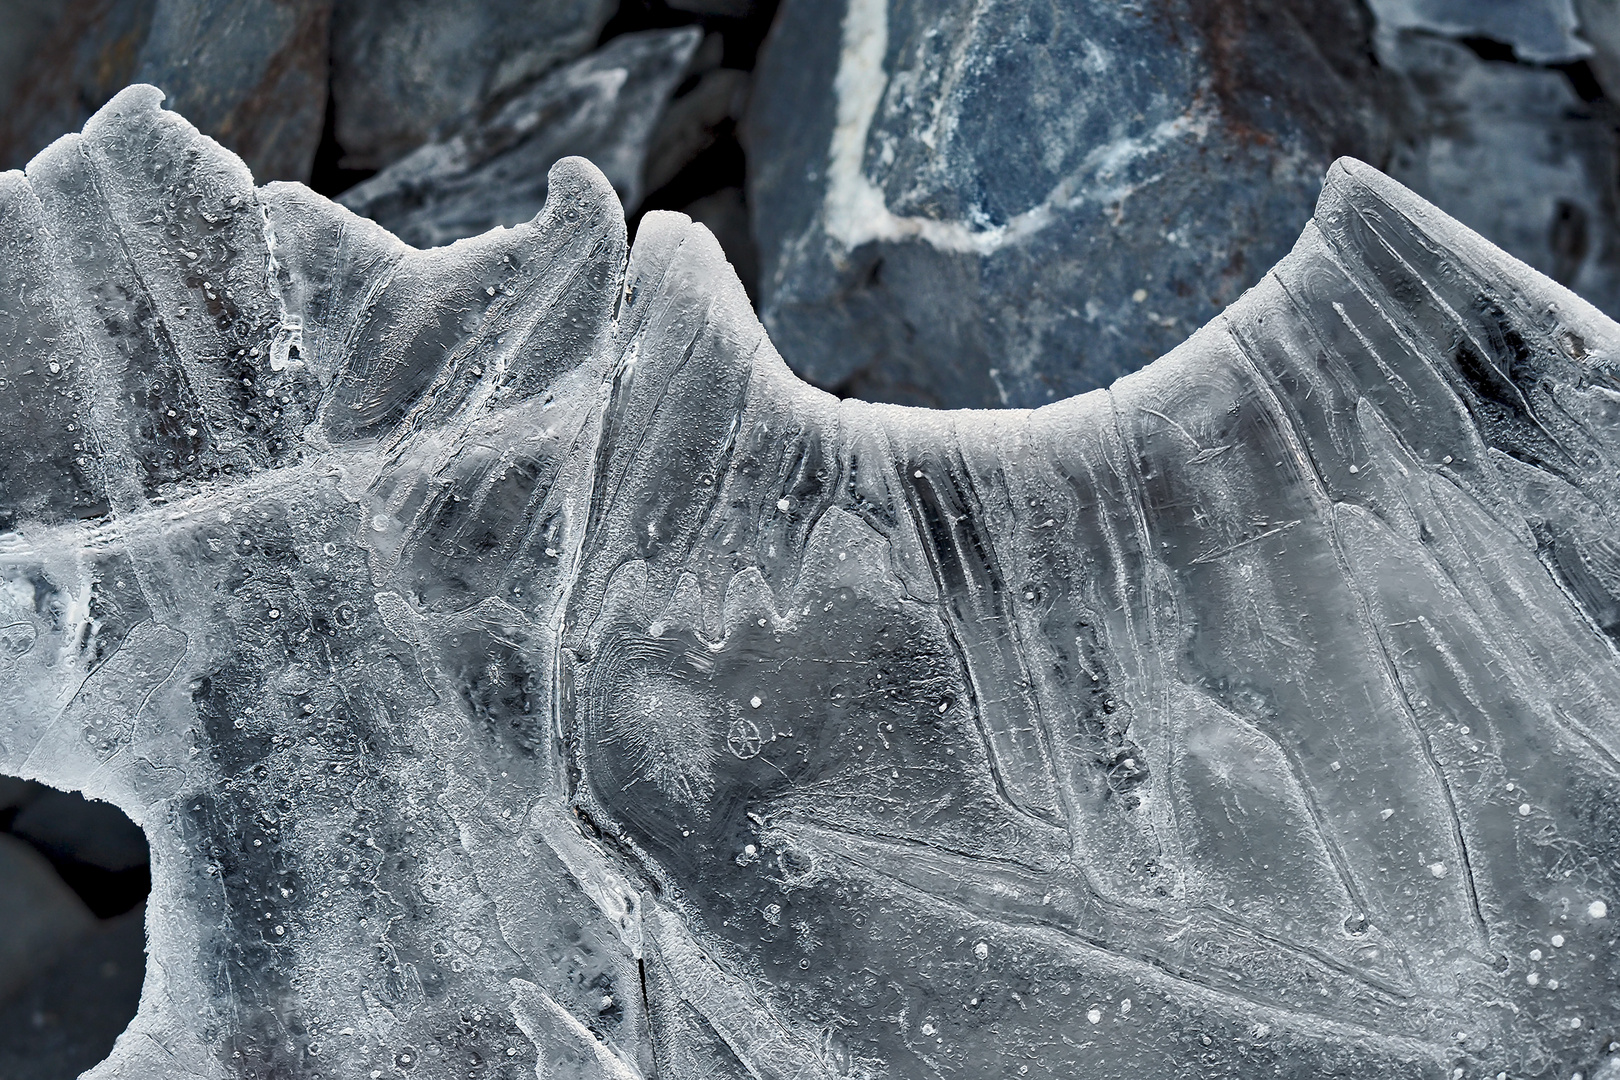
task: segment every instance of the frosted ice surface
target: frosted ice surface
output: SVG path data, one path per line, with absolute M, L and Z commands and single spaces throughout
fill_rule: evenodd
M 601 174 L 575 158 L 553 168 L 545 211 L 532 223 L 423 252 L 295 184 L 265 186 L 137 86 L 19 173 L 0 175 L 0 359 L 9 414 L 0 466 L 0 769 L 117 802 L 153 845 L 148 974 L 139 1015 L 94 1077 L 608 1077 L 1545 1076 L 1598 1071 L 1615 1030 L 1620 869 L 1620 555 L 1613 519 L 1620 451 L 1617 325 L 1362 164 L 1336 164 L 1298 246 L 1253 290 L 1176 350 L 1111 387 L 1034 411 L 941 413 L 837 400 L 795 380 L 772 349 L 711 237 L 676 214 L 649 214 L 628 257 L 618 200 Z
M 1581 28 L 1574 0 L 1369 0 L 1369 5 L 1379 22 L 1392 30 L 1413 29 L 1452 36 L 1485 38 L 1511 45 L 1518 58 L 1537 63 L 1567 62 L 1591 55 L 1593 49 L 1578 33 Z

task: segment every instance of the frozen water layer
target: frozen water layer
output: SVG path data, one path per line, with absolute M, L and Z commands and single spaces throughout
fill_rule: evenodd
M 1178 1074 L 1414 1076 L 1598 1070 L 1613 1012 L 1620 692 L 1616 324 L 1364 165 L 1339 162 L 1299 243 L 1258 285 L 1169 355 L 1111 387 L 1033 411 L 937 412 L 834 399 L 797 381 L 776 354 L 710 234 L 676 214 L 648 214 L 628 254 L 618 197 L 578 158 L 558 163 L 535 221 L 423 252 L 295 184 L 256 187 L 242 166 L 137 87 L 0 186 L 0 376 L 9 409 L 0 477 L 0 769 L 117 802 L 151 839 L 150 963 L 139 1016 L 94 1076 L 457 1075 L 971 1077 Z

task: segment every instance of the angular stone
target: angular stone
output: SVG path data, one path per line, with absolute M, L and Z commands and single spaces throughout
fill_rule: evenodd
M 144 835 L 123 813 L 107 803 L 91 801 L 66 792 L 46 791 L 23 807 L 12 820 L 9 831 L 51 857 L 77 862 L 112 873 L 134 870 L 148 863 L 148 851 Z
M 1577 0 L 1576 6 L 1582 37 L 1592 45 L 1592 55 L 1589 62 L 1605 96 L 1611 101 L 1620 100 L 1620 7 L 1602 0 Z
M 374 169 L 388 165 L 443 132 L 442 127 L 494 103 L 548 71 L 589 51 L 617 6 L 617 0 L 496 0 L 472 4 L 459 0 L 338 0 L 334 7 L 332 41 L 332 87 L 336 133 L 347 168 Z
M 1484 38 L 1510 46 L 1519 59 L 1541 63 L 1571 61 L 1592 55 L 1592 45 L 1580 36 L 1576 0 L 1367 0 L 1381 28 L 1390 31 L 1418 30 L 1454 38 Z
M 747 17 L 755 8 L 753 0 L 665 0 L 672 9 L 700 14 L 736 18 Z
M 1232 301 L 1286 251 L 1309 216 L 1324 169 L 1340 153 L 1381 161 L 1388 143 L 1384 82 L 1370 57 L 1369 24 L 1355 3 L 1088 5 L 1066 13 L 1016 0 L 938 5 L 910 0 L 785 0 L 760 61 L 745 132 L 750 164 L 749 199 L 761 255 L 763 321 L 793 367 L 815 383 L 882 400 L 946 406 L 1036 406 L 1104 384 L 1162 354 Z
M 1400 34 L 1386 39 L 1380 53 L 1387 67 L 1402 74 L 1412 90 L 1402 138 L 1388 165 L 1389 173 L 1518 257 L 1611 313 L 1620 312 L 1620 241 L 1614 193 L 1620 183 L 1620 143 L 1606 109 L 1579 100 L 1563 72 L 1481 59 L 1465 45 L 1422 34 Z
M 321 134 L 326 108 L 332 0 L 252 0 L 222 4 L 209 0 L 159 0 L 136 72 L 137 80 L 157 85 L 169 95 L 168 105 L 243 158 L 259 179 L 308 180 Z
M 559 159 L 571 155 L 589 158 L 609 179 L 629 212 L 640 203 L 648 149 L 669 98 L 703 36 L 696 27 L 621 35 L 595 53 L 555 71 L 515 97 L 488 118 L 471 120 L 446 141 L 428 143 L 344 194 L 339 201 L 417 246 L 429 247 L 532 220 L 546 202 L 548 169 Z
M 741 119 L 746 102 L 749 79 L 747 73 L 732 69 L 717 68 L 703 72 L 692 89 L 671 101 L 661 117 L 647 154 L 645 191 L 655 191 L 674 178 L 683 168 L 716 142 L 721 129 Z
M 1295 248 L 1253 289 L 1167 355 L 1107 388 L 1038 409 L 941 413 L 831 398 L 793 377 L 771 346 L 710 234 L 677 214 L 648 213 L 627 256 L 618 197 L 587 162 L 560 161 L 535 222 L 423 252 L 295 184 L 265 186 L 137 87 L 5 185 L 0 245 L 54 333 L 6 338 L 0 359 L 18 417 L 0 430 L 45 465 L 2 488 L 0 626 L 20 626 L 0 677 L 0 767 L 121 805 L 152 840 L 151 971 L 133 1027 L 92 1079 L 309 1075 L 811 1077 L 1182 1075 L 1391 1077 L 1599 1072 L 1620 976 L 1610 905 L 1620 903 L 1619 668 L 1620 325 L 1363 164 L 1335 165 Z
M 137 910 L 93 928 L 68 947 L 57 962 L 37 976 L 11 1000 L 0 1006 L 0 1074 L 11 1080 L 62 1080 L 89 1070 L 107 1056 L 138 1004 L 144 968 L 144 910 Z
M 6 0 L 0 7 L 5 33 L 0 38 L 0 168 L 19 168 L 58 136 L 79 130 L 92 112 L 133 79 L 157 84 L 169 94 L 169 103 L 241 156 L 261 179 L 307 179 L 322 127 L 326 98 L 330 0 L 261 0 L 223 5 L 202 0 L 68 0 L 64 3 Z
M 0 5 L 0 20 L 6 31 L 0 34 L 0 169 L 17 169 L 59 136 L 81 129 L 92 113 L 132 79 L 157 6 L 157 0 L 5 0 Z

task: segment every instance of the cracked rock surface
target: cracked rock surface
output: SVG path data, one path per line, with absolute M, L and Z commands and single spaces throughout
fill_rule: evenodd
M 1164 353 L 1264 275 L 1309 219 L 1327 163 L 1345 153 L 1372 162 L 1504 248 L 1612 314 L 1620 313 L 1620 256 L 1615 89 L 1620 86 L 1620 15 L 1600 0 L 1231 0 L 1196 4 L 1159 0 L 1065 8 L 1015 1 L 923 3 L 912 0 L 785 0 L 758 68 L 747 122 L 749 205 L 760 251 L 760 315 L 790 364 L 809 380 L 842 395 L 944 407 L 1035 406 L 1106 384 Z
M 1620 1012 L 1613 905 L 1620 903 L 1620 556 L 1613 517 L 1620 474 L 1620 326 L 1365 165 L 1338 162 L 1294 250 L 1224 313 L 1140 373 L 1035 411 L 938 412 L 836 399 L 797 380 L 776 354 L 710 234 L 678 214 L 648 214 L 628 254 L 618 196 L 580 159 L 558 163 L 535 221 L 424 252 L 294 183 L 256 187 L 242 163 L 134 86 L 20 173 L 0 173 L 0 374 L 8 408 L 0 476 L 0 770 L 115 802 L 146 830 L 154 867 L 140 1014 L 92 1077 L 742 1077 L 1221 1076 L 1600 1076 Z
M 1386 83 L 1369 49 L 1370 22 L 1357 0 L 1197 3 L 1170 0 L 1063 7 L 1012 0 L 929 2 L 922 0 L 784 0 L 759 65 L 745 128 L 750 165 L 749 200 L 761 258 L 760 308 L 764 323 L 794 369 L 816 384 L 870 399 L 946 407 L 1039 406 L 1107 383 L 1163 354 L 1222 310 L 1289 249 L 1310 216 L 1326 167 L 1341 154 L 1382 162 L 1390 144 Z

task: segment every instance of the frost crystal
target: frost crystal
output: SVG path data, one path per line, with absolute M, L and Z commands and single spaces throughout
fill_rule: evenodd
M 629 258 L 616 194 L 580 159 L 559 162 L 535 222 L 423 252 L 295 184 L 254 188 L 245 168 L 136 86 L 19 173 L 0 175 L 0 360 L 9 415 L 0 467 L 0 770 L 115 801 L 147 830 L 155 864 L 143 1006 L 97 1079 L 167 1077 L 1063 1077 L 1113 1074 L 1387 1076 L 1595 1071 L 1620 976 L 1608 906 L 1619 893 L 1620 549 L 1612 516 L 1620 467 L 1616 324 L 1363 165 L 1340 161 L 1299 244 L 1259 285 L 1167 357 L 1105 389 L 1034 411 L 940 413 L 834 399 L 795 380 L 770 346 L 711 236 L 676 214 L 648 214 Z

